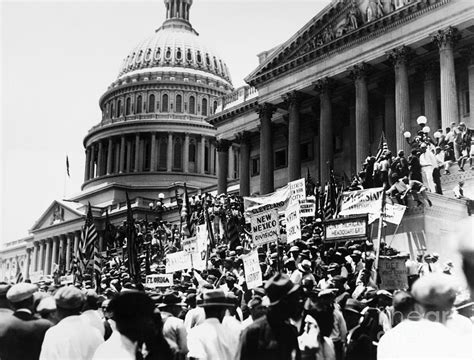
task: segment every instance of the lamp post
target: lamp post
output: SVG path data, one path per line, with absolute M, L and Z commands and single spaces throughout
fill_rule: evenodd
M 418 117 L 416 121 L 420 128 L 416 136 L 412 140 L 411 138 L 412 134 L 408 131 L 404 131 L 403 135 L 407 142 L 411 147 L 418 147 L 423 142 L 429 142 L 434 144 L 434 141 L 430 138 L 429 134 L 431 130 L 429 126 L 427 126 L 427 118 L 423 115 Z M 442 135 L 436 132 L 434 137 L 438 136 L 438 138 Z

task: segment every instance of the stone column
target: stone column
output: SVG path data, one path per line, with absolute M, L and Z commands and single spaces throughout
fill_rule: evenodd
M 465 122 L 468 129 L 474 128 L 474 46 L 470 46 L 463 50 L 463 57 L 466 62 L 467 69 L 468 73 L 468 78 L 469 100 L 468 98 L 469 104 L 469 118 Z
M 183 171 L 184 173 L 188 173 L 189 171 L 189 144 L 190 142 L 189 133 L 185 133 L 184 143 L 183 150 Z
M 354 66 L 351 70 L 351 76 L 355 83 L 356 102 L 355 105 L 355 122 L 356 152 L 356 168 L 358 172 L 362 168 L 362 164 L 367 156 L 369 155 L 370 148 L 369 135 L 369 120 L 368 97 L 367 81 L 366 78 L 368 67 L 364 62 L 362 64 Z
M 384 91 L 384 123 L 385 133 L 387 141 L 387 146 L 396 157 L 396 152 L 400 149 L 396 149 L 396 131 L 395 108 L 395 87 L 394 82 L 390 79 L 384 79 L 384 83 L 382 87 Z
M 84 181 L 85 181 L 89 180 L 90 176 L 90 172 L 89 174 L 90 168 L 91 152 L 90 148 L 87 148 L 86 151 L 85 171 L 84 174 Z
M 32 248 L 27 248 L 26 251 L 27 251 L 26 260 L 25 270 L 24 275 L 24 279 L 28 279 L 30 278 L 29 274 L 30 275 L 31 255 Z
M 66 267 L 66 272 L 69 270 L 71 261 L 71 236 L 72 235 L 68 234 L 66 236 L 66 257 L 65 261 Z
M 127 173 L 132 171 L 132 163 L 131 165 L 132 159 L 132 142 L 131 140 L 127 140 L 127 144 L 126 163 L 126 167 L 125 172 L 127 172 Z
M 103 142 L 101 141 L 99 141 L 98 151 L 97 158 L 97 176 L 102 176 L 103 174 L 103 151 L 104 153 L 103 146 Z
M 33 243 L 33 260 L 31 270 L 32 272 L 37 271 L 38 263 L 38 244 L 35 240 Z
M 455 44 L 460 37 L 457 28 L 450 27 L 443 30 L 439 30 L 433 37 L 435 44 L 439 47 L 440 59 L 440 79 L 441 101 L 441 121 L 443 130 L 450 126 L 451 122 L 459 123 L 459 118 L 458 99 L 457 92 L 455 71 L 454 56 L 453 51 Z
M 171 172 L 172 171 L 173 163 L 173 135 L 170 131 L 170 133 L 168 133 L 167 153 L 167 172 Z
M 96 175 L 94 172 L 95 152 L 95 144 L 91 144 L 93 145 L 90 145 L 90 153 L 89 172 L 89 179 L 93 179 Z
M 228 164 L 229 162 L 228 171 L 228 176 L 227 174 L 228 179 L 234 179 L 235 168 L 234 151 L 235 151 L 232 145 L 229 147 L 228 156 Z
M 114 174 L 118 174 L 120 170 L 120 144 L 117 140 L 115 143 L 115 147 L 114 152 L 115 152 L 114 157 L 114 161 L 113 172 Z
M 351 174 L 356 174 L 357 169 L 356 156 L 356 131 L 355 108 L 355 98 L 354 94 L 352 94 L 349 107 L 349 121 L 350 137 L 349 142 L 350 140 L 350 148 L 351 150 L 350 154 Z
M 154 131 L 151 136 L 151 154 L 150 171 L 152 172 L 157 171 L 157 161 L 158 157 L 157 152 L 157 147 L 156 134 Z
M 46 238 L 46 251 L 44 269 L 44 274 L 50 274 L 51 266 L 51 246 L 52 238 L 48 238 L 47 240 Z
M 80 236 L 81 236 L 80 231 L 76 231 L 75 233 L 74 231 L 74 256 L 77 256 L 79 246 Z
M 52 238 L 52 259 L 50 269 L 50 273 L 53 274 L 55 263 L 57 266 L 58 262 L 58 242 L 59 238 L 55 236 L 55 237 Z
M 264 195 L 274 191 L 274 163 L 273 159 L 272 126 L 271 122 L 272 116 L 275 111 L 275 107 L 272 104 L 266 103 L 258 106 L 257 110 L 260 120 L 260 191 L 260 195 Z
M 134 168 L 134 172 L 136 172 L 140 171 L 139 167 L 140 153 L 140 135 L 138 134 L 136 134 L 135 139 L 135 151 Z
M 107 169 L 106 174 L 109 175 L 112 173 L 113 169 L 113 139 L 111 138 L 110 137 L 108 141 L 107 164 Z
M 47 241 L 43 239 L 41 240 L 40 241 L 40 251 L 38 263 L 37 270 L 43 270 L 44 272 L 45 254 L 45 245 L 46 247 L 45 241 Z
M 410 148 L 403 135 L 405 131 L 409 130 L 411 126 L 410 121 L 410 105 L 409 84 L 407 63 L 413 55 L 412 51 L 409 47 L 403 46 L 391 51 L 388 56 L 394 66 L 395 74 L 395 119 L 396 124 L 395 128 L 396 134 L 396 146 L 397 150 L 404 150 L 405 154 L 409 154 Z
M 123 173 L 125 170 L 125 147 L 126 149 L 125 140 L 125 136 L 123 135 L 121 136 L 120 151 L 119 169 L 119 173 Z
M 218 158 L 219 165 L 218 180 L 217 194 L 223 194 L 227 193 L 227 187 L 228 165 L 228 150 L 231 143 L 230 141 L 224 139 L 216 141 L 216 147 Z
M 332 114 L 331 91 L 334 84 L 331 78 L 326 78 L 319 80 L 316 84 L 316 88 L 319 92 L 320 102 L 320 124 L 319 128 L 320 140 L 320 169 L 319 169 L 321 184 L 326 184 L 330 178 L 330 170 L 333 165 L 333 133 Z
M 210 157 L 209 155 L 210 160 L 210 164 L 209 168 L 210 172 L 212 175 L 216 175 L 216 162 L 215 155 L 216 155 L 215 151 L 215 147 L 214 140 L 212 139 L 209 140 L 210 146 L 209 145 L 210 153 Z
M 288 109 L 289 118 L 288 129 L 288 182 L 299 179 L 301 176 L 301 168 L 300 145 L 300 116 L 299 112 L 300 110 L 301 94 L 296 91 L 292 91 L 284 96 L 284 100 Z
M 200 158 L 199 167 L 200 165 L 199 172 L 199 173 L 204 174 L 205 174 L 205 137 L 203 136 L 201 136 L 200 145 L 199 160 Z
M 251 147 L 250 138 L 250 133 L 245 132 L 239 135 L 240 143 L 240 165 L 239 176 L 240 188 L 239 192 L 240 196 L 250 196 L 250 145 Z
M 436 75 L 438 72 L 438 64 L 429 63 L 423 66 L 424 80 L 424 107 L 425 109 L 424 114 L 427 118 L 428 122 L 433 128 L 433 132 L 442 127 L 439 119 L 439 115 L 437 101 L 437 88 L 438 88 Z

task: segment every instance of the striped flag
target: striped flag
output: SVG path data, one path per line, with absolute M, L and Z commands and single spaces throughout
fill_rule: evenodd
M 326 185 L 326 189 L 324 197 L 324 210 L 323 208 L 324 215 L 324 219 L 327 220 L 332 219 L 336 213 L 337 203 L 337 197 L 338 190 L 336 184 L 333 170 L 331 168 L 330 173 L 330 182 Z
M 22 274 L 20 265 L 17 256 L 16 261 L 16 282 L 17 284 L 22 282 L 24 281 L 23 274 Z
M 383 153 L 388 151 L 388 147 L 386 138 L 385 137 L 383 130 L 381 136 L 379 143 L 378 149 L 375 158 L 376 156 L 376 161 L 379 161 Z
M 94 255 L 95 243 L 98 243 L 98 234 L 95 226 L 90 203 L 89 204 L 85 222 L 82 233 L 82 237 L 80 243 L 78 247 L 78 256 L 80 269 L 83 274 L 89 266 L 89 261 Z
M 184 202 L 181 209 L 181 223 L 182 225 L 181 230 L 181 234 L 186 237 L 190 237 L 194 235 L 195 229 L 195 218 L 191 211 L 191 209 L 186 183 L 184 183 L 184 191 L 185 189 L 184 198 Z
M 137 250 L 136 246 L 136 229 L 130 202 L 128 192 L 126 192 L 127 212 L 127 246 L 128 266 L 129 274 L 132 279 L 134 279 L 137 284 L 140 282 L 140 268 L 138 262 Z

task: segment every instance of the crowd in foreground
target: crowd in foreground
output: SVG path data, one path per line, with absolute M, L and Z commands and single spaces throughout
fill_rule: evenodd
M 375 256 L 371 242 L 351 243 L 335 248 L 318 245 L 316 233 L 291 245 L 271 246 L 258 252 L 264 281 L 262 285 L 251 289 L 247 287 L 241 259 L 245 251 L 240 245 L 233 251 L 223 244 L 212 252 L 209 269 L 201 271 L 193 269 L 174 273 L 174 285 L 166 289 L 146 289 L 132 280 L 122 265 L 111 265 L 103 282 L 102 294 L 98 295 L 87 279 L 81 284 L 62 286 L 45 283 L 38 284 L 24 283 L 0 285 L 0 356 L 1 360 L 16 359 L 317 359 L 337 360 L 370 359 L 472 358 L 473 330 L 473 303 L 469 293 L 460 291 L 454 280 L 452 264 L 438 265 L 436 253 L 405 262 L 408 270 L 408 288 L 391 291 L 381 289 L 374 267 Z M 464 262 L 467 280 L 473 284 L 472 247 Z M 383 253 L 396 252 L 385 246 Z

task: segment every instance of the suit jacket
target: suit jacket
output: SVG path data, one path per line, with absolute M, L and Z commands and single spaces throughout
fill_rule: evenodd
M 0 315 L 0 359 L 5 360 L 16 359 L 38 359 L 40 354 L 42 344 L 46 330 L 50 328 L 53 324 L 49 321 L 44 319 L 40 319 L 31 314 L 24 311 L 17 311 L 10 314 Z

